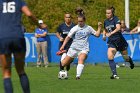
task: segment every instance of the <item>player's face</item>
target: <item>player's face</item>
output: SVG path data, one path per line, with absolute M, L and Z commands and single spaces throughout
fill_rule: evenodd
M 110 10 L 106 10 L 106 17 L 107 19 L 111 19 L 113 16 L 112 11 Z
M 82 27 L 85 25 L 85 20 L 83 18 L 79 17 L 78 18 L 78 24 L 81 28 Z
M 121 27 L 125 27 L 125 22 L 123 21 L 121 21 Z
M 64 19 L 66 23 L 71 23 L 71 15 L 69 14 L 65 14 Z

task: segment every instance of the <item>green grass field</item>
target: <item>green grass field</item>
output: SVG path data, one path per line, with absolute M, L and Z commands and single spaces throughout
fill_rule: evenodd
M 31 89 L 31 93 L 140 93 L 140 82 L 140 67 L 136 67 L 135 69 L 131 70 L 130 68 L 126 67 L 121 67 L 117 69 L 120 79 L 118 80 L 112 80 L 109 78 L 111 74 L 108 66 L 99 65 L 95 66 L 91 65 L 86 65 L 83 73 L 80 80 L 75 80 L 76 68 L 76 66 L 72 66 L 70 71 L 69 72 L 69 79 L 67 80 L 59 80 L 57 77 L 58 71 L 59 69 L 57 65 L 46 68 L 40 67 L 42 68 L 30 67 L 26 67 L 26 71 L 29 77 Z M 19 80 L 14 68 L 11 70 L 13 71 L 12 75 L 12 79 L 14 88 L 14 93 L 22 93 L 22 90 L 20 86 Z M 0 72 L 0 93 L 4 93 L 3 87 L 2 83 L 3 84 L 1 76 L 2 76 L 1 71 Z

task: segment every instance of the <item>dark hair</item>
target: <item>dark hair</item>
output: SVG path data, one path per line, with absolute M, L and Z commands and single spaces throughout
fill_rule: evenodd
M 75 13 L 78 15 L 84 15 L 85 14 L 82 8 L 81 7 L 77 7 L 75 10 Z
M 113 15 L 115 14 L 115 9 L 112 5 L 111 7 L 108 7 L 107 10 L 111 10 Z
M 85 22 L 86 20 L 86 19 L 85 15 L 82 14 L 78 15 L 77 19 L 78 18 L 82 18 Z

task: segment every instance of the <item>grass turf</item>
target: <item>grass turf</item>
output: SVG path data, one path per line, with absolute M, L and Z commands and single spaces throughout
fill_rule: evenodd
M 121 67 L 117 69 L 120 79 L 118 80 L 111 80 L 110 78 L 110 74 L 111 76 L 110 70 L 108 66 L 101 66 L 86 65 L 83 73 L 80 80 L 75 80 L 76 68 L 75 66 L 72 66 L 70 71 L 69 72 L 69 79 L 67 80 L 59 80 L 57 77 L 58 72 L 59 68 L 57 66 L 53 66 L 46 68 L 40 67 L 42 68 L 30 67 L 26 67 L 26 71 L 29 77 L 30 83 L 31 93 L 140 93 L 139 87 L 140 89 L 140 82 L 139 84 L 140 79 L 140 75 L 139 70 L 140 72 L 140 67 L 136 67 L 135 69 L 131 70 L 130 68 L 126 67 Z M 14 67 L 12 70 L 12 78 L 14 89 L 14 93 L 22 93 L 22 89 L 21 89 L 19 80 Z M 3 86 L 1 70 L 0 72 L 0 93 L 4 93 Z

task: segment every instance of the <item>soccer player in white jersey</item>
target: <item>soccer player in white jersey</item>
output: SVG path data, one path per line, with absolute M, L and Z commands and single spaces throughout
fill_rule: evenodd
M 102 23 L 100 21 L 98 24 L 98 30 L 96 31 L 90 26 L 85 24 L 86 19 L 84 15 L 79 15 L 78 18 L 78 24 L 71 29 L 68 35 L 65 39 L 63 44 L 60 49 L 61 50 L 63 50 L 66 44 L 70 39 L 71 38 L 73 38 L 73 41 L 67 53 L 67 55 L 64 59 L 63 61 L 62 59 L 62 66 L 66 66 L 76 57 L 78 57 L 78 62 L 77 69 L 76 80 L 80 79 L 80 77 L 82 73 L 84 66 L 84 62 L 87 57 L 87 55 L 89 51 L 89 43 L 88 39 L 91 34 L 92 34 L 97 37 L 99 37 L 100 36 L 101 28 Z

